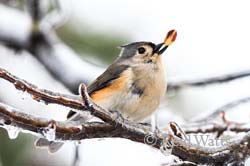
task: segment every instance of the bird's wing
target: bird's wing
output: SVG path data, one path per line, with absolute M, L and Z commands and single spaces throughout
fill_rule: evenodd
M 122 72 L 126 70 L 129 66 L 127 65 L 119 65 L 113 64 L 101 75 L 92 83 L 87 87 L 87 90 L 90 96 L 91 96 L 92 93 L 105 87 L 109 86 L 112 82 L 113 81 L 119 77 Z
M 87 90 L 90 96 L 96 91 L 97 91 L 110 85 L 115 79 L 119 78 L 120 74 L 128 68 L 130 67 L 127 65 L 125 65 L 114 63 L 102 74 L 92 83 L 87 87 Z M 70 111 L 67 116 L 67 118 L 71 118 L 75 113 L 74 111 Z

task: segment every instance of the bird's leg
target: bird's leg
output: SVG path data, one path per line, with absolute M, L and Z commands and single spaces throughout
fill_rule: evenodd
M 121 120 L 119 121 L 124 122 L 126 120 L 121 113 L 121 112 L 114 110 L 108 110 L 114 115 L 115 119 L 114 117 L 115 120 Z

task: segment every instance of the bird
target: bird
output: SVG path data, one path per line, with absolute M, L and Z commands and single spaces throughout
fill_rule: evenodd
M 142 122 L 149 117 L 155 112 L 166 92 L 167 86 L 165 66 L 162 55 L 171 44 L 175 41 L 177 34 L 177 30 L 170 30 L 166 36 L 164 42 L 157 44 L 145 41 L 135 42 L 121 46 L 121 51 L 117 59 L 98 77 L 86 88 L 89 95 L 96 104 L 111 111 L 117 111 L 125 118 L 135 122 Z M 44 138 L 40 138 L 34 143 L 38 147 L 48 147 L 49 152 L 54 153 L 64 144 L 60 142 L 49 141 Z M 69 111 L 67 118 L 70 121 L 76 121 L 82 118 L 81 115 L 73 111 Z

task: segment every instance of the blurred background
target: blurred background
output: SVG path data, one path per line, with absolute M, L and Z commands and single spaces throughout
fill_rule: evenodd
M 118 46 L 135 41 L 151 41 L 157 43 L 162 42 L 169 29 L 176 29 L 178 33 L 176 42 L 165 52 L 164 59 L 166 63 L 168 81 L 192 80 L 247 70 L 250 66 L 250 30 L 249 18 L 250 14 L 249 1 L 224 0 L 218 1 L 214 0 L 206 1 L 193 0 L 185 1 L 156 0 L 152 1 L 138 0 L 108 0 L 104 1 L 98 0 L 72 1 L 60 0 L 60 11 L 66 15 L 63 25 L 55 30 L 58 38 L 76 52 L 78 56 L 97 70 L 94 71 L 85 66 L 81 66 L 85 71 L 87 77 L 92 80 L 106 68 L 119 54 Z M 61 82 L 57 81 L 31 53 L 25 50 L 6 47 L 5 42 L 1 38 L 7 34 L 12 34 L 11 38 L 28 34 L 30 30 L 30 20 L 29 10 L 27 6 L 28 0 L 0 0 L 0 68 L 4 68 L 16 75 L 40 87 L 64 93 L 71 93 Z M 197 88 L 188 88 L 169 92 L 159 109 L 159 122 L 161 126 L 167 125 L 169 121 L 175 121 L 182 124 L 196 116 L 211 111 L 228 102 L 250 95 L 250 79 L 246 77 L 229 83 Z M 147 146 L 123 139 L 96 139 L 82 141 L 80 147 L 80 165 L 92 166 L 97 165 L 142 165 L 160 165 L 167 162 L 168 158 L 159 152 Z M 74 143 L 66 143 L 58 153 L 51 155 L 45 150 L 34 148 L 33 143 L 36 137 L 21 133 L 15 140 L 10 140 L 5 130 L 0 129 L 0 165 L 6 166 L 25 165 L 71 165 L 74 157 Z M 58 120 L 65 120 L 68 109 L 55 105 L 46 106 L 33 101 L 26 95 L 18 92 L 10 85 L 0 79 L 0 101 L 37 116 L 45 117 Z M 246 104 L 237 108 L 228 115 L 229 119 L 242 122 L 249 122 L 250 105 Z M 54 8 L 49 0 L 41 1 L 44 12 L 48 12 Z M 77 60 L 69 59 L 72 64 L 78 65 Z

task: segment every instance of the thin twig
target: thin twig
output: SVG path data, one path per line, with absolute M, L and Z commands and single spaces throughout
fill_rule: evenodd
M 202 125 L 198 123 L 194 125 L 183 125 L 182 128 L 185 132 L 187 134 L 204 133 L 202 134 L 211 133 L 215 133 L 219 132 L 222 133 L 228 131 L 235 132 L 233 133 L 249 132 L 250 130 L 250 126 L 246 124 L 233 123 L 229 124 L 218 124 L 214 123 L 202 124 Z
M 198 87 L 211 85 L 224 83 L 232 81 L 238 79 L 250 76 L 250 70 L 244 70 L 242 71 L 233 73 L 225 74 L 219 76 L 206 78 L 202 79 L 186 81 L 172 82 L 171 81 L 168 85 L 168 89 L 171 90 L 176 90 L 187 87 Z
M 226 112 L 229 111 L 234 108 L 242 104 L 246 104 L 246 103 L 250 102 L 250 96 L 242 98 L 241 99 L 235 100 L 224 105 L 218 108 L 208 115 L 207 115 L 204 117 L 193 120 L 190 122 L 198 123 L 202 123 L 200 122 L 207 123 L 215 118 L 220 115 L 221 115 L 222 112 Z
M 49 31 L 54 31 L 63 25 L 68 21 L 69 15 L 64 12 L 66 11 L 63 11 L 62 7 L 59 1 L 60 0 L 51 0 L 51 5 L 53 8 L 53 10 L 47 13 L 46 14 L 44 18 L 42 19 L 40 23 L 41 29 L 49 33 Z
M 29 0 L 29 4 L 28 2 L 29 7 L 29 11 L 31 16 L 34 23 L 37 23 L 41 20 L 42 16 L 41 8 L 40 3 L 42 1 L 33 0 Z

